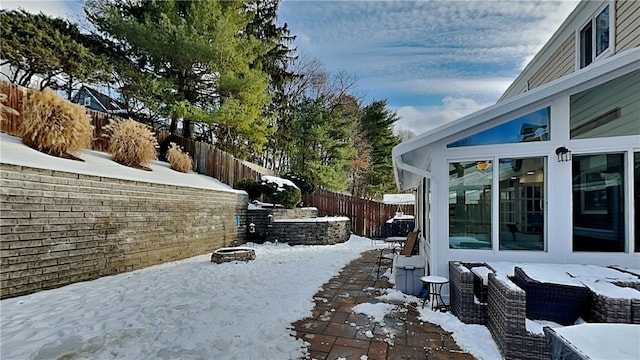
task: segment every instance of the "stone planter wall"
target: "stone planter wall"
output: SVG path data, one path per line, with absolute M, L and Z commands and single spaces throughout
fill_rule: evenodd
M 274 216 L 274 220 L 287 219 L 315 218 L 318 216 L 318 209 L 314 207 L 307 207 L 305 208 L 296 208 L 292 209 L 280 208 L 267 208 L 272 212 L 270 213 Z
M 262 208 L 254 208 L 247 210 L 247 232 L 246 237 L 249 242 L 261 243 L 267 241 L 275 241 L 272 235 L 273 231 L 273 221 L 287 219 L 303 219 L 316 218 L 318 214 L 317 208 L 310 207 L 308 208 L 301 208 L 289 209 L 281 208 L 266 207 Z
M 1 299 L 84 281 L 208 253 L 225 246 L 235 246 L 244 243 L 248 197 L 245 193 L 202 189 L 116 179 L 11 165 L 0 164 L 0 189 L 1 193 L 0 254 Z
M 269 236 L 270 241 L 277 241 L 281 243 L 287 243 L 291 245 L 327 245 L 345 242 L 348 240 L 351 234 L 351 224 L 349 218 L 343 217 L 328 217 L 324 218 L 304 219 L 294 219 L 274 220 L 272 226 Z

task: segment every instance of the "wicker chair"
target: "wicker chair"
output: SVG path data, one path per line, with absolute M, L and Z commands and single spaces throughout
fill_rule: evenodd
M 548 349 L 545 335 L 527 331 L 526 324 L 527 297 L 524 291 L 507 279 L 500 279 L 494 274 L 488 274 L 488 280 L 487 326 L 506 360 L 532 360 L 549 359 L 550 354 Z
M 482 294 L 486 288 L 482 284 L 482 279 L 478 279 L 469 269 L 475 266 L 484 266 L 484 264 L 471 264 L 452 261 L 449 264 L 450 294 L 450 306 L 451 312 L 463 322 L 469 324 L 478 324 L 485 325 L 487 321 L 487 303 L 481 301 L 484 296 Z

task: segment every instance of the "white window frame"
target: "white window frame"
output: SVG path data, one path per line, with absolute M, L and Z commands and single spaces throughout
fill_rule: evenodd
M 84 100 L 83 105 L 86 106 L 90 106 L 91 102 L 91 100 L 90 96 L 86 96 L 85 98 L 84 96 Z
M 575 55 L 575 69 L 578 70 L 590 65 L 599 60 L 610 56 L 615 53 L 615 38 L 616 12 L 615 1 L 611 0 L 603 2 L 591 16 L 576 29 L 575 36 L 575 44 L 576 48 Z M 600 54 L 596 56 L 596 20 L 598 16 L 608 5 L 609 9 L 609 47 Z M 582 32 L 590 23 L 592 28 L 591 47 L 591 63 L 583 67 L 581 65 L 581 57 L 582 53 L 581 36 Z

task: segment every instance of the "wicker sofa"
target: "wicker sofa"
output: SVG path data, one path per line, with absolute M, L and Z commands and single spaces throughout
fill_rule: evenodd
M 640 291 L 633 286 L 624 286 L 631 285 L 627 282 L 620 283 L 603 281 L 586 282 L 592 293 L 592 303 L 589 313 L 589 321 L 593 322 L 614 323 L 623 323 L 640 324 Z
M 533 319 L 549 320 L 564 325 L 572 325 L 580 317 L 585 318 L 588 314 L 591 301 L 591 291 L 585 286 L 572 286 L 563 284 L 547 283 L 538 281 L 529 277 L 521 268 L 516 266 L 514 269 L 514 274 L 513 281 L 525 291 L 527 300 L 526 313 L 528 318 Z
M 565 325 L 573 324 L 579 316 L 590 322 L 601 322 L 640 323 L 640 278 L 610 277 L 605 276 L 592 279 L 580 274 L 573 275 L 563 272 L 561 268 L 550 282 L 536 281 L 518 266 L 506 267 L 499 263 L 470 263 L 451 261 L 449 265 L 450 289 L 450 308 L 452 313 L 465 323 L 486 325 L 505 359 L 548 359 L 550 355 L 546 337 L 543 332 L 532 332 L 527 329 L 527 319 L 548 320 Z M 523 267 L 534 276 L 538 274 L 529 267 Z M 560 281 L 566 277 L 574 279 L 567 282 Z M 483 283 L 483 277 L 487 278 L 487 283 Z M 589 283 L 594 280 L 597 284 Z M 484 272 L 480 270 L 492 270 Z

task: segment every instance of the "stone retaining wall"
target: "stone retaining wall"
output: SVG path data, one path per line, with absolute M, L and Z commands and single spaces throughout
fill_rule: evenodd
M 212 190 L 116 179 L 4 164 L 0 164 L 1 215 L 0 220 L 0 264 L 1 298 L 7 298 L 124 272 L 207 253 L 226 246 L 235 246 L 244 243 L 248 197 L 245 193 Z
M 351 234 L 351 228 L 350 219 L 346 217 L 325 217 L 327 218 L 305 219 L 293 219 L 273 220 L 272 227 L 269 236 L 269 241 L 277 241 L 281 243 L 287 243 L 290 245 L 330 245 L 347 241 Z
M 301 219 L 316 218 L 318 214 L 317 208 L 312 207 L 288 209 L 284 208 L 265 207 L 263 208 L 252 208 L 247 210 L 247 241 L 259 243 L 274 240 L 272 234 L 273 233 L 272 224 L 273 220 L 292 219 Z
M 318 209 L 314 207 L 305 207 L 303 208 L 296 208 L 292 209 L 282 208 L 266 208 L 270 210 L 274 217 L 274 220 L 287 219 L 313 218 L 315 218 L 318 216 Z

